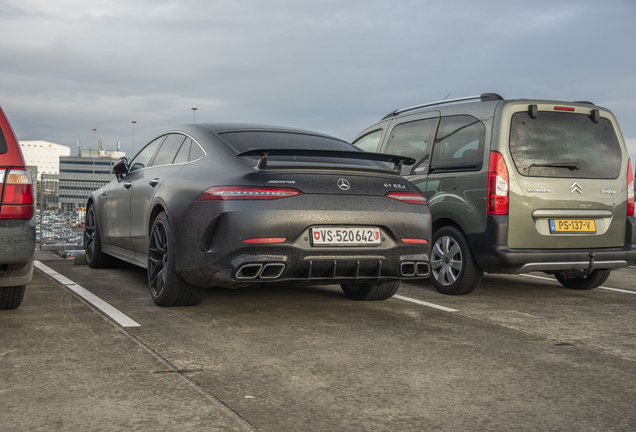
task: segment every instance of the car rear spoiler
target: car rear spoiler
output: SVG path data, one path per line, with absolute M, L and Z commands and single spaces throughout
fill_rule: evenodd
M 304 149 L 255 149 L 238 153 L 237 156 L 258 156 L 259 160 L 255 168 L 259 170 L 294 169 L 307 169 L 316 168 L 316 165 L 301 165 L 278 167 L 271 167 L 267 165 L 268 156 L 290 156 L 321 157 L 366 160 L 394 163 L 393 171 L 399 174 L 401 170 L 402 165 L 412 165 L 416 163 L 415 159 L 405 156 L 359 151 L 324 150 Z M 377 170 L 359 167 L 361 168 L 352 168 L 364 171 L 380 171 L 386 173 L 384 170 Z M 336 167 L 332 168 L 321 166 L 320 169 L 343 169 Z

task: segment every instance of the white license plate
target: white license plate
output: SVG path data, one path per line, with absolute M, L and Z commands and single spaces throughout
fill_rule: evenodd
M 313 246 L 376 246 L 381 244 L 380 228 L 372 227 L 315 227 L 310 229 L 310 232 Z

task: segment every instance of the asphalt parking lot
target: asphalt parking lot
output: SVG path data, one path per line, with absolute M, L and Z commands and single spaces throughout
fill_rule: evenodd
M 636 268 L 616 270 L 603 287 L 588 291 L 567 290 L 545 274 L 522 276 L 485 275 L 482 286 L 469 296 L 451 297 L 438 294 L 427 281 L 404 284 L 394 299 L 376 302 L 349 301 L 337 286 L 279 287 L 257 290 L 209 290 L 201 306 L 190 308 L 158 308 L 149 297 L 145 271 L 129 266 L 97 270 L 45 253 L 38 253 L 39 267 L 19 309 L 0 312 L 0 372 L 2 376 L 0 430 L 15 431 L 51 430 L 104 431 L 155 430 L 364 431 L 481 430 L 636 431 Z M 107 303 L 95 306 L 73 292 L 81 288 Z M 109 305 L 122 315 L 114 315 Z

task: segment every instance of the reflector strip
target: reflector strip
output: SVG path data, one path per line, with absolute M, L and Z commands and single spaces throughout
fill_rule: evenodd
M 280 243 L 284 242 L 287 238 L 253 238 L 251 239 L 247 239 L 242 242 L 246 243 Z
M 402 238 L 402 240 L 404 243 L 415 244 L 427 244 L 428 242 L 428 240 L 424 239 L 406 238 Z

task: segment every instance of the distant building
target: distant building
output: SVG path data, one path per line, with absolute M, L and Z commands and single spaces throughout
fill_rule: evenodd
M 37 166 L 37 179 L 40 180 L 42 174 L 59 174 L 59 161 L 61 156 L 71 156 L 71 148 L 66 146 L 46 141 L 19 141 L 27 166 Z
M 112 167 L 116 160 L 125 156 L 125 152 L 104 150 L 82 149 L 79 156 L 63 156 L 59 158 L 59 173 L 67 175 L 70 174 L 101 174 L 110 175 L 112 171 Z

